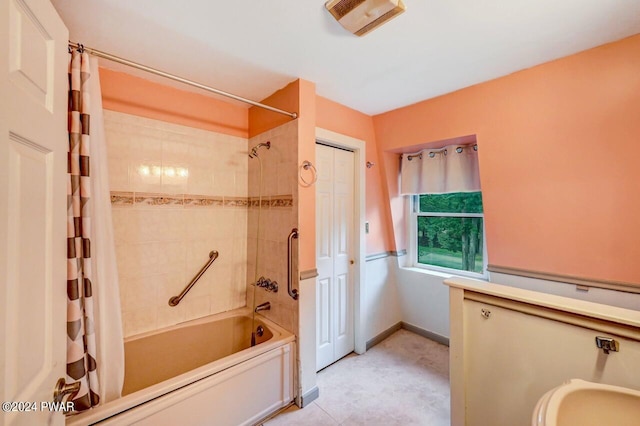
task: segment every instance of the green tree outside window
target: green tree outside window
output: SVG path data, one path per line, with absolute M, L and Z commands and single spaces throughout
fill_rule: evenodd
M 470 193 L 432 194 L 419 196 L 417 224 L 417 231 L 418 263 L 479 273 L 483 273 L 483 217 L 445 216 L 441 213 L 483 213 L 481 192 Z M 439 213 L 439 216 L 430 216 L 429 213 Z

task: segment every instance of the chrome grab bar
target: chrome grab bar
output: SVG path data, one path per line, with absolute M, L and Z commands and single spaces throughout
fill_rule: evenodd
M 297 239 L 299 236 L 297 228 L 293 228 L 288 238 L 288 294 L 295 300 L 297 300 L 299 296 L 298 289 L 292 289 L 292 239 Z
M 207 262 L 194 277 L 187 285 L 178 296 L 171 297 L 168 302 L 169 306 L 174 306 L 178 305 L 183 298 L 190 290 L 201 277 L 214 261 L 218 258 L 219 254 L 218 251 L 213 250 L 209 254 L 210 259 Z

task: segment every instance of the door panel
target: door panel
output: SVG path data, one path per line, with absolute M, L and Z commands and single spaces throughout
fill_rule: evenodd
M 0 279 L 3 283 L 0 293 L 0 340 L 4 343 L 0 354 L 0 400 L 37 402 L 51 401 L 57 379 L 65 376 L 66 356 L 66 166 L 68 145 L 67 124 L 67 48 L 68 32 L 49 1 L 24 0 L 7 0 L 0 3 L 0 17 L 9 30 L 1 32 L 0 69 L 0 154 Z M 43 424 L 63 425 L 63 414 L 38 410 L 30 413 L 3 412 L 0 416 L 0 425 Z
M 318 178 L 316 184 L 316 242 L 317 246 L 316 251 L 318 275 L 317 281 L 316 304 L 317 351 L 316 358 L 316 365 L 317 371 L 332 363 L 334 355 L 333 316 L 333 305 L 332 301 L 334 237 L 333 232 L 333 201 L 332 190 L 333 168 L 333 159 L 329 150 L 317 150 L 316 160 L 317 164 Z
M 317 365 L 327 365 L 331 363 L 333 358 L 333 343 L 332 322 L 331 295 L 331 280 L 327 278 L 318 281 L 317 300 Z
M 337 292 L 336 296 L 337 300 L 336 321 L 336 337 L 339 338 L 344 337 L 348 333 L 347 326 L 347 313 L 348 309 L 347 304 L 349 298 L 348 295 L 348 277 L 344 274 L 337 277 L 336 288 Z
M 32 268 L 31 261 L 47 264 L 48 245 L 41 243 L 51 239 L 51 230 L 47 222 L 52 213 L 48 201 L 51 197 L 51 187 L 47 177 L 51 175 L 52 152 L 45 148 L 11 133 L 9 145 L 9 184 L 8 205 L 9 241 L 12 247 L 8 255 L 8 264 L 9 282 L 22 283 L 30 283 L 27 285 L 7 286 L 7 300 L 16 302 L 7 306 L 7 326 L 14 331 L 8 331 L 6 346 L 13 349 L 7 355 L 7 365 L 14 365 L 13 374 L 7 376 L 6 385 L 7 395 L 10 400 L 19 400 L 20 395 L 29 392 L 29 387 L 42 380 L 42 376 L 50 366 L 51 358 L 51 336 L 52 330 L 48 321 L 52 310 L 50 293 L 51 283 L 46 268 Z M 29 317 L 29 322 L 20 320 Z M 29 188 L 29 192 L 25 192 L 22 188 Z M 31 213 L 38 212 L 38 216 Z
M 36 15 L 36 13 L 51 13 L 39 10 L 42 6 L 36 5 L 34 1 L 11 0 L 9 4 L 9 23 L 10 27 L 9 40 L 9 77 L 12 84 L 24 94 L 28 94 L 39 104 L 51 112 L 54 92 L 53 82 L 54 50 L 56 43 L 52 36 L 61 22 L 57 16 Z M 67 40 L 57 40 L 65 45 Z M 56 17 L 59 22 L 55 22 Z M 67 46 L 62 46 L 65 50 Z
M 319 192 L 316 199 L 318 214 L 316 218 L 317 222 L 317 230 L 318 250 L 317 257 L 323 259 L 331 258 L 332 239 L 331 218 L 330 214 L 331 210 L 331 204 L 330 193 L 326 192 Z
M 350 222 L 348 219 L 349 211 L 349 205 L 350 203 L 345 194 L 334 194 L 335 202 L 335 225 L 337 229 L 337 246 L 336 255 L 339 257 L 349 256 L 349 246 L 348 241 L 351 229 L 349 228 Z
M 318 165 L 317 200 L 317 248 L 318 282 L 317 305 L 318 337 L 317 370 L 321 369 L 334 362 L 353 351 L 354 347 L 353 294 L 353 268 L 352 261 L 354 257 L 353 231 L 354 221 L 354 153 L 321 145 L 316 145 L 316 161 Z M 329 331 L 328 341 L 324 342 L 321 333 Z M 330 323 L 327 327 L 323 322 L 328 320 Z

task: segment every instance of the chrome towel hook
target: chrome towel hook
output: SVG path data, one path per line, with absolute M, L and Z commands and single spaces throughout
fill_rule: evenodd
M 309 187 L 313 185 L 317 180 L 317 171 L 313 164 L 309 160 L 304 160 L 301 165 L 299 169 L 299 176 L 302 183 L 300 184 L 304 187 Z M 303 171 L 311 170 L 312 176 L 311 180 L 309 181 L 306 180 L 303 175 Z

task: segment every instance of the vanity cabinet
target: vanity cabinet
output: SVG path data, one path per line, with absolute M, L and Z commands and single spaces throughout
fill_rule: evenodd
M 536 403 L 544 393 L 572 378 L 636 389 L 640 389 L 640 313 L 628 310 L 471 280 L 447 280 L 450 290 L 451 320 L 451 372 L 452 425 L 529 425 Z M 596 337 L 612 338 L 619 343 L 619 351 L 607 353 L 596 345 Z

